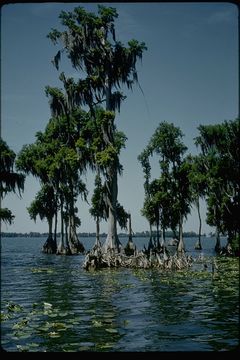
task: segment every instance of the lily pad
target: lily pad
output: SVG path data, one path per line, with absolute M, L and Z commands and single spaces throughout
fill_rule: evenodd
M 11 318 L 11 314 L 8 314 L 1 312 L 1 318 L 0 318 L 2 323 L 2 321 L 5 321 Z
M 95 327 L 101 327 L 103 325 L 101 321 L 93 320 L 92 322 L 92 326 Z
M 27 339 L 31 337 L 32 335 L 31 334 L 27 334 L 23 333 L 23 334 L 18 336 L 20 340 L 21 339 Z
M 49 332 L 48 335 L 52 338 L 57 338 L 61 336 L 59 333 L 55 332 Z
M 19 312 L 23 311 L 23 307 L 17 304 L 16 304 L 9 302 L 6 306 L 8 311 L 11 312 Z
M 28 322 L 28 320 L 26 319 L 24 319 L 19 322 L 14 324 L 12 328 L 12 329 L 16 330 L 21 329 L 27 326 Z
M 52 309 L 53 305 L 51 303 L 43 302 L 43 305 L 45 310 Z
M 104 329 L 108 332 L 114 334 L 118 334 L 118 331 L 117 330 L 112 328 L 107 328 L 109 329 Z
M 105 343 L 107 344 L 98 345 L 98 348 L 103 349 L 108 349 L 113 347 L 115 345 L 112 343 Z
M 33 273 L 47 273 L 49 274 L 54 273 L 54 270 L 49 268 L 32 268 L 29 270 Z

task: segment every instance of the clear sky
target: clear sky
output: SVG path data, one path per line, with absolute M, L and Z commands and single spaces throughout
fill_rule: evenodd
M 124 43 L 133 38 L 146 43 L 148 51 L 144 53 L 142 62 L 138 66 L 139 81 L 144 93 L 135 85 L 133 92 L 125 91 L 127 97 L 116 120 L 118 128 L 124 132 L 128 138 L 126 146 L 121 155 L 121 162 L 124 168 L 123 176 L 119 180 L 119 201 L 132 215 L 133 231 L 148 230 L 148 224 L 140 214 L 144 198 L 142 169 L 136 158 L 147 144 L 155 129 L 161 121 L 169 121 L 180 127 L 185 135 L 184 141 L 191 153 L 197 153 L 193 138 L 198 135 L 197 127 L 201 124 L 213 124 L 237 118 L 238 111 L 238 11 L 236 6 L 230 3 L 168 3 L 112 3 L 108 5 L 118 8 L 119 17 L 116 22 L 116 37 Z M 58 17 L 60 10 L 70 11 L 78 4 L 70 3 L 27 3 L 25 4 L 10 4 L 2 6 L 1 51 L 1 101 L 2 137 L 16 153 L 26 144 L 34 142 L 35 133 L 39 130 L 43 131 L 50 117 L 49 105 L 43 89 L 46 85 L 59 86 L 58 73 L 50 61 L 56 53 L 56 47 L 45 37 L 52 28 L 60 28 Z M 40 186 L 37 180 L 27 176 L 25 184 L 25 191 L 21 200 L 17 195 L 8 194 L 1 205 L 10 208 L 16 216 L 13 226 L 3 226 L 2 231 L 14 232 L 47 231 L 47 223 L 38 221 L 35 223 L 30 220 L 26 208 L 33 199 Z M 77 204 L 82 222 L 79 232 L 95 232 L 95 224 L 88 211 L 89 207 L 80 200 Z M 198 222 L 195 209 L 184 224 L 184 230 L 198 231 Z M 69 77 L 78 75 L 65 60 L 60 67 L 60 71 L 64 71 Z M 88 172 L 85 178 L 89 192 L 89 202 L 92 194 L 94 176 Z M 95 11 L 98 4 L 83 3 L 87 10 Z M 158 176 L 157 162 L 153 161 L 153 177 Z M 203 231 L 207 233 L 212 230 L 204 221 Z M 107 231 L 106 223 L 101 224 L 101 231 Z M 206 205 L 202 204 L 203 219 Z

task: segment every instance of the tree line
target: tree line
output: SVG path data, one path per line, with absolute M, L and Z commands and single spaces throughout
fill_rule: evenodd
M 48 237 L 48 232 L 36 232 L 31 231 L 31 232 L 24 233 L 20 232 L 1 232 L 2 237 Z M 150 233 L 147 229 L 146 231 L 136 232 L 132 233 L 132 237 L 139 238 L 150 238 Z M 97 234 L 96 232 L 78 232 L 77 235 L 78 237 L 89 238 L 96 238 Z M 189 238 L 198 237 L 197 233 L 193 231 L 186 231 L 188 232 L 183 232 L 183 237 L 185 238 Z M 173 232 L 170 230 L 165 233 L 166 238 L 171 238 L 171 239 L 175 236 Z M 126 232 L 118 232 L 118 237 L 126 238 Z M 99 234 L 99 237 L 105 238 L 108 235 L 104 232 L 103 232 Z M 156 236 L 156 231 L 152 230 L 152 236 Z M 57 232 L 57 237 L 61 236 L 61 232 Z M 211 232 L 208 236 L 212 237 L 214 236 Z M 207 236 L 205 233 L 201 235 L 205 237 Z
M 132 39 L 126 46 L 117 39 L 114 22 L 118 16 L 116 9 L 99 5 L 97 14 L 87 11 L 81 7 L 77 7 L 71 12 L 62 11 L 59 16 L 63 30 L 52 29 L 47 37 L 59 48 L 52 62 L 58 72 L 62 57 L 66 56 L 74 69 L 79 72 L 79 79 L 68 78 L 64 72 L 59 73 L 61 88 L 46 86 L 45 91 L 51 110 L 51 117 L 44 131 L 37 132 L 35 143 L 24 145 L 15 162 L 15 155 L 1 139 L 1 199 L 10 191 L 23 191 L 24 177 L 30 174 L 39 180 L 41 187 L 35 198 L 28 208 L 31 219 L 36 220 L 37 216 L 48 221 L 49 234 L 42 250 L 47 253 L 72 254 L 83 252 L 84 248 L 77 235 L 77 229 L 81 224 L 76 203 L 79 195 L 83 201 L 87 201 L 88 189 L 83 179 L 88 170 L 95 172 L 95 188 L 91 201 L 90 212 L 96 223 L 96 246 L 120 252 L 121 244 L 117 232 L 117 222 L 121 228 L 126 228 L 130 216 L 118 201 L 118 176 L 124 172 L 120 160 L 120 153 L 126 142 L 126 135 L 117 129 L 115 115 L 126 97 L 121 91 L 124 86 L 131 89 L 138 80 L 136 65 L 147 49 L 145 43 Z M 160 227 L 163 246 L 166 232 L 170 228 L 178 241 L 178 252 L 184 251 L 183 232 L 183 221 L 190 212 L 192 204 L 196 205 L 200 217 L 199 198 L 205 198 L 208 206 L 207 223 L 216 227 L 217 241 L 216 249 L 220 249 L 219 234 L 227 234 L 229 252 L 236 252 L 239 235 L 239 224 L 238 220 L 239 208 L 239 118 L 219 125 L 199 126 L 199 136 L 194 140 L 201 153 L 195 157 L 186 154 L 187 149 L 182 140 L 183 135 L 180 129 L 167 122 L 161 122 L 147 145 L 138 158 L 143 169 L 145 196 L 142 213 L 148 219 L 151 234 L 152 227 L 156 226 L 158 246 L 160 242 Z M 159 178 L 151 180 L 151 156 L 159 156 Z M 108 231 L 106 240 L 102 247 L 99 239 L 101 219 L 108 221 Z M 9 209 L 1 209 L 1 220 L 11 223 L 14 217 Z M 197 248 L 201 248 L 201 218 Z M 57 230 L 60 224 L 61 237 L 57 244 Z M 16 165 L 17 173 L 13 169 L 14 160 Z
M 147 146 L 138 157 L 143 169 L 145 197 L 142 213 L 148 220 L 151 234 L 153 224 L 157 228 L 157 246 L 160 246 L 160 226 L 161 228 L 161 243 L 165 244 L 165 231 L 170 228 L 173 232 L 178 244 L 178 251 L 184 251 L 183 230 L 183 221 L 191 211 L 192 206 L 196 206 L 199 218 L 199 234 L 195 249 L 202 249 L 201 239 L 202 223 L 200 208 L 200 198 L 205 199 L 207 204 L 207 214 L 206 223 L 216 228 L 216 241 L 215 250 L 218 252 L 222 251 L 220 241 L 220 234 L 226 235 L 228 240 L 225 252 L 232 254 L 239 253 L 239 243 L 240 225 L 239 221 L 240 201 L 239 187 L 240 183 L 239 164 L 239 120 L 225 121 L 221 124 L 198 126 L 199 135 L 195 139 L 195 144 L 200 150 L 199 155 L 193 156 L 186 153 L 187 149 L 182 139 L 183 135 L 181 129 L 171 123 L 161 122 L 152 136 Z M 151 180 L 151 164 L 150 160 L 152 156 L 157 156 L 159 163 L 159 178 Z

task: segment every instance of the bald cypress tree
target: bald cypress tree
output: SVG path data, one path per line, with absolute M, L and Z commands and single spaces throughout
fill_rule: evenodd
M 137 60 L 142 58 L 143 51 L 147 49 L 144 43 L 140 43 L 136 40 L 129 40 L 127 47 L 118 41 L 115 32 L 115 26 L 114 22 L 118 16 L 116 9 L 99 5 L 97 14 L 87 11 L 81 7 L 77 7 L 71 12 L 62 11 L 59 16 L 61 23 L 64 27 L 63 32 L 53 28 L 48 36 L 54 43 L 60 46 L 52 62 L 58 70 L 63 53 L 65 53 L 70 60 L 72 65 L 75 70 L 79 71 L 79 80 L 75 82 L 72 78 L 69 83 L 69 90 L 71 93 L 71 99 L 70 104 L 87 105 L 94 116 L 95 106 L 105 103 L 105 123 L 102 129 L 102 138 L 105 144 L 105 153 L 101 156 L 105 163 L 104 175 L 106 179 L 108 211 L 108 233 L 104 248 L 119 251 L 120 247 L 116 226 L 117 216 L 116 210 L 117 206 L 118 187 L 119 153 L 116 149 L 115 137 L 116 127 L 114 123 L 115 115 L 115 111 L 120 109 L 121 104 L 125 97 L 121 91 L 121 87 L 125 85 L 132 90 L 133 83 L 138 82 L 136 67 Z

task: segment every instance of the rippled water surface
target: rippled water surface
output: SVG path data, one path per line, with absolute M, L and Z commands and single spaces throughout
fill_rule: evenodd
M 194 351 L 233 350 L 239 343 L 239 268 L 238 259 L 223 259 L 216 258 L 217 272 L 212 272 L 212 262 L 214 239 L 203 238 L 203 255 L 206 260 L 206 267 L 197 260 L 189 271 L 168 272 L 163 273 L 159 270 L 104 269 L 96 272 L 87 272 L 82 269 L 83 255 L 69 257 L 65 256 L 47 255 L 40 253 L 44 238 L 4 238 L 2 242 L 1 267 L 1 304 L 2 310 L 1 339 L 2 347 L 8 351 L 51 351 L 55 352 L 72 351 Z M 193 250 L 196 239 L 186 239 L 187 250 L 198 257 L 200 253 Z M 92 246 L 94 239 L 86 238 L 82 241 L 87 249 Z M 147 239 L 133 239 L 140 249 Z

